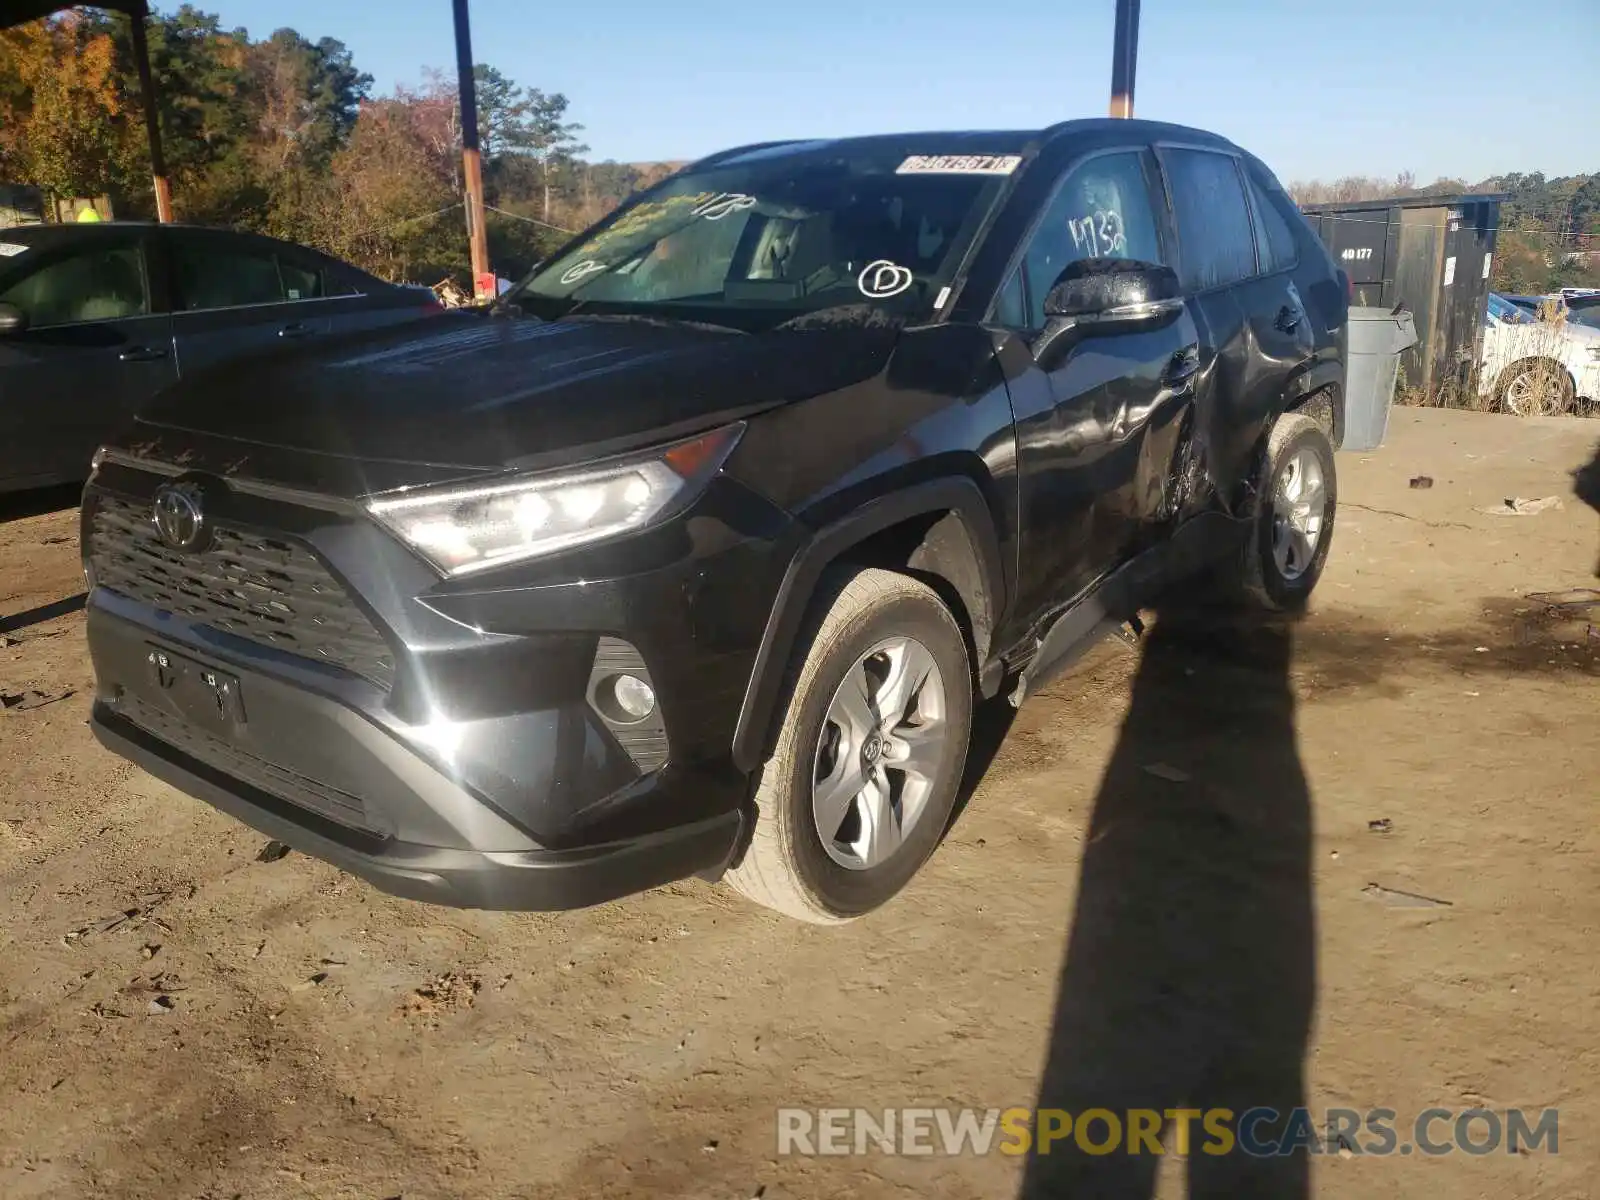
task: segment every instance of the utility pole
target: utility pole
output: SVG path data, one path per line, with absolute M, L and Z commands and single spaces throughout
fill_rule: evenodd
M 158 101 L 153 82 L 146 33 L 147 5 L 140 0 L 127 6 L 132 42 L 146 127 L 158 221 L 169 224 L 173 219 L 171 190 L 165 163 L 160 131 Z
M 493 299 L 496 289 L 495 278 L 490 272 L 486 234 L 481 161 L 468 7 L 468 0 L 452 0 L 453 8 L 458 78 L 458 92 L 461 114 L 466 223 L 469 240 L 475 299 Z
M 1109 115 L 1114 118 L 1128 119 L 1133 117 L 1139 17 L 1139 0 L 1116 0 L 1111 94 Z

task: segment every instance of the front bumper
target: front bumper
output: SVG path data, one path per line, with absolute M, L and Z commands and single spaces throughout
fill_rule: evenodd
M 777 587 L 790 528 L 786 519 L 730 481 L 720 481 L 678 522 L 556 562 L 537 562 L 479 579 L 443 582 L 382 530 L 334 501 L 313 504 L 275 488 L 198 473 L 216 529 L 214 543 L 186 553 L 152 546 L 146 514 L 160 473 L 108 460 L 86 492 L 82 532 L 91 584 L 86 629 L 98 687 L 92 727 L 102 742 L 160 778 L 296 848 L 337 863 L 390 892 L 457 906 L 552 909 L 587 906 L 696 874 L 718 875 L 738 848 L 751 783 L 728 751 L 766 611 L 751 596 Z M 620 724 L 600 703 L 599 685 L 617 672 L 642 674 L 657 693 L 659 720 Z M 193 680 L 213 673 L 234 688 L 220 723 Z M 175 687 L 155 661 L 168 656 L 187 683 Z
M 590 906 L 697 874 L 715 878 L 732 857 L 741 835 L 742 811 L 736 807 L 574 843 L 548 845 L 505 811 L 514 796 L 488 797 L 477 792 L 443 759 L 430 757 L 405 740 L 404 730 L 358 702 L 365 684 L 331 673 L 320 679 L 281 662 L 269 671 L 245 654 L 175 636 L 170 616 L 147 624 L 129 615 L 137 607 L 96 590 L 88 607 L 87 634 L 98 683 L 91 725 L 101 743 L 171 785 L 298 849 L 327 860 L 394 894 L 460 907 L 549 910 Z M 517 715 L 522 743 L 575 746 L 576 754 L 556 754 L 545 781 L 553 794 L 593 785 L 605 772 L 581 711 L 568 706 Z M 176 671 L 223 673 L 235 691 L 240 717 L 223 728 L 207 728 L 193 719 L 153 665 L 158 655 Z M 637 777 L 606 797 L 610 807 L 681 814 L 681 774 L 666 770 Z
M 741 835 L 741 816 L 736 812 L 633 840 L 570 850 L 536 849 L 502 852 L 429 846 L 361 834 L 232 777 L 148 734 L 102 702 L 95 705 L 91 725 L 100 743 L 174 787 L 303 852 L 333 863 L 393 895 L 452 906 L 504 910 L 561 910 L 595 905 L 696 874 L 715 875 L 728 862 Z

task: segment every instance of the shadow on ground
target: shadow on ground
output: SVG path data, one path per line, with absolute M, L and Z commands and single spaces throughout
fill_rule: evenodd
M 1292 627 L 1235 627 L 1171 616 L 1156 621 L 1143 646 L 1127 717 L 1096 797 L 1037 1107 L 1066 1110 L 1080 1123 L 1087 1109 L 1107 1110 L 1125 1138 L 1130 1110 L 1153 1110 L 1168 1152 L 1177 1147 L 1173 1114 L 1181 1110 L 1270 1108 L 1283 1115 L 1304 1102 L 1303 1061 L 1314 1011 L 1316 936 L 1310 876 L 1309 791 L 1297 752 L 1290 680 Z M 1024 1198 L 1152 1196 L 1160 1159 L 1150 1153 L 1085 1153 L 1108 1142 L 1111 1127 L 1103 1116 L 1067 1136 L 1029 1158 L 1022 1190 Z M 1204 1154 L 1205 1134 L 1196 1113 L 1189 1158 L 1180 1159 L 1192 1197 L 1305 1196 L 1307 1158 Z M 1263 1140 L 1281 1132 L 1282 1121 L 1264 1117 L 1254 1130 Z
M 83 486 L 80 482 L 7 494 L 0 494 L 0 523 L 44 514 L 77 507 L 80 502 Z
M 959 821 L 1001 750 L 1018 712 L 1003 694 L 986 701 L 980 701 L 974 708 L 971 735 L 962 779 L 947 827 L 947 831 Z
M 1600 445 L 1597 445 L 1594 457 L 1590 462 L 1574 471 L 1574 492 L 1580 500 L 1600 513 Z M 1600 565 L 1596 566 L 1596 574 L 1600 576 Z
M 1589 622 L 1600 609 L 1600 592 L 1577 587 L 1566 592 L 1480 599 L 1479 619 L 1447 632 L 1411 633 L 1387 627 L 1353 610 L 1332 609 L 1304 622 L 1240 620 L 1186 610 L 1158 614 L 1142 646 L 1126 716 L 1095 798 L 1036 1107 L 1062 1111 L 1048 1154 L 1036 1142 L 1024 1175 L 1021 1197 L 1151 1197 L 1161 1161 L 1148 1140 L 1130 1154 L 1131 1111 L 1169 1154 L 1189 1150 L 1167 1168 L 1185 1173 L 1189 1197 L 1305 1197 L 1309 1190 L 1307 1154 L 1205 1153 L 1223 1142 L 1202 1125 L 1206 1111 L 1230 1110 L 1223 1127 L 1250 1135 L 1257 1150 L 1278 1140 L 1307 1147 L 1323 1132 L 1287 1115 L 1305 1103 L 1303 1069 L 1316 997 L 1316 923 L 1310 874 L 1311 802 L 1296 740 L 1296 695 L 1346 691 L 1398 695 L 1429 671 L 1462 679 L 1600 674 L 1600 648 Z M 980 779 L 993 749 L 976 764 Z
M 6 634 L 84 610 L 88 593 L 80 592 L 69 597 L 7 616 L 0 616 L 0 634 Z

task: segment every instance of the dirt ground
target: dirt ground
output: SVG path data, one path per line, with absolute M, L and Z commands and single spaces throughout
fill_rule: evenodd
M 1181 1160 L 1095 1159 L 1100 1184 L 1073 1183 L 1072 1165 L 1010 1158 L 778 1157 L 776 1107 L 1295 1104 L 1397 1109 L 1401 1123 L 1428 1107 L 1560 1108 L 1559 1155 L 1299 1156 L 1255 1194 L 1456 1199 L 1600 1195 L 1600 832 L 1600 612 L 1553 615 L 1529 594 L 1594 586 L 1600 522 L 1572 499 L 1569 472 L 1593 453 L 1600 423 L 1400 410 L 1381 452 L 1340 456 L 1340 513 L 1331 563 L 1309 618 L 1291 629 L 1193 632 L 1170 620 L 1137 652 L 1109 643 L 1016 714 L 985 712 L 970 801 L 925 873 L 889 908 L 841 930 L 792 925 L 699 881 L 586 912 L 538 916 L 457 912 L 395 900 L 300 854 L 259 862 L 264 839 L 103 753 L 85 728 L 92 687 L 78 596 L 74 510 L 15 514 L 0 529 L 0 999 L 0 1196 L 181 1198 L 820 1197 L 1185 1194 Z M 1197 1194 L 1246 1194 L 1227 1159 L 1190 1159 Z M 1526 517 L 1484 514 L 1507 498 L 1557 496 L 1564 506 Z

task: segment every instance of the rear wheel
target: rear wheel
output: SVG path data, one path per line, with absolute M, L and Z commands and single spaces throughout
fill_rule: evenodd
M 810 623 L 811 633 L 791 670 L 779 738 L 761 773 L 755 797 L 756 823 L 748 850 L 725 878 L 746 897 L 790 916 L 817 924 L 843 922 L 878 907 L 903 888 L 938 844 L 950 816 L 965 761 L 972 714 L 971 670 L 964 637 L 952 615 L 932 589 L 910 577 L 878 568 L 831 575 Z
M 1497 380 L 1495 394 L 1497 407 L 1521 417 L 1563 415 L 1571 410 L 1575 396 L 1575 388 L 1571 375 L 1562 364 L 1554 360 L 1541 358 L 1519 361 L 1506 368 Z
M 1331 544 L 1337 497 L 1334 453 L 1326 435 L 1313 419 L 1297 412 L 1280 416 L 1268 436 L 1254 497 L 1252 529 L 1238 569 L 1238 581 L 1249 600 L 1272 611 L 1291 611 L 1303 608 L 1321 576 Z

